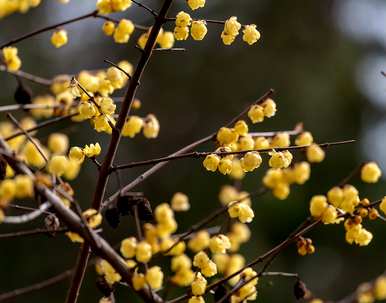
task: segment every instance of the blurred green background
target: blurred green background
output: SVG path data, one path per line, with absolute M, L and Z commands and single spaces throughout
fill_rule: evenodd
M 155 53 L 146 71 L 137 96 L 144 102 L 140 114 L 155 113 L 161 122 L 161 132 L 158 140 L 144 140 L 141 135 L 133 140 L 122 140 L 117 162 L 135 161 L 166 155 L 185 145 L 214 131 L 270 88 L 274 88 L 279 111 L 277 117 L 257 126 L 257 131 L 290 129 L 301 120 L 319 142 L 350 139 L 356 139 L 357 143 L 329 149 L 325 163 L 313 166 L 312 179 L 303 187 L 294 187 L 287 201 L 278 201 L 269 194 L 254 200 L 256 218 L 250 226 L 254 237 L 240 250 L 250 259 L 264 252 L 286 237 L 308 214 L 308 201 L 312 195 L 324 193 L 363 160 L 375 159 L 386 169 L 385 147 L 386 115 L 385 79 L 379 73 L 386 64 L 386 2 L 382 0 L 269 1 L 244 0 L 240 1 L 208 0 L 205 8 L 191 13 L 196 18 L 224 19 L 235 14 L 242 23 L 256 23 L 263 39 L 251 48 L 239 40 L 230 47 L 222 45 L 219 36 L 222 28 L 209 24 L 209 33 L 203 42 L 192 41 L 177 43 L 177 47 L 187 47 L 187 52 Z M 375 236 L 369 247 L 359 248 L 345 243 L 343 226 L 322 226 L 310 233 L 317 249 L 314 255 L 303 257 L 297 256 L 295 246 L 291 246 L 274 261 L 271 270 L 297 272 L 316 295 L 329 299 L 341 298 L 352 291 L 356 285 L 383 272 L 386 267 L 385 223 L 374 222 L 364 224 Z M 74 73 L 83 69 L 106 68 L 105 58 L 115 61 L 126 59 L 135 64 L 140 54 L 133 46 L 134 37 L 128 45 L 116 45 L 101 32 L 101 20 L 88 20 L 65 27 L 69 33 L 69 45 L 56 51 L 49 41 L 50 33 L 44 33 L 18 45 L 23 64 L 23 70 L 47 77 L 63 73 Z M 37 236 L 28 238 L 0 240 L 0 293 L 34 283 L 73 267 L 79 248 L 62 236 L 51 238 Z M 217 174 L 206 173 L 199 160 L 184 160 L 170 164 L 136 189 L 146 193 L 153 205 L 170 200 L 174 192 L 182 191 L 190 197 L 192 209 L 189 213 L 176 215 L 182 231 L 217 207 L 217 195 L 222 184 L 230 184 L 230 180 Z M 45 0 L 40 7 L 24 15 L 14 15 L 0 21 L 0 43 L 31 30 L 88 12 L 95 7 L 95 0 L 72 1 L 67 5 L 62 5 L 53 0 Z M 263 278 L 259 285 L 258 302 L 295 302 L 292 293 L 293 281 L 283 278 Z M 99 135 L 86 124 L 76 127 L 64 123 L 58 128 L 69 134 L 74 146 L 99 141 L 105 151 L 109 141 L 108 135 Z M 86 163 L 79 178 L 73 185 L 83 208 L 88 208 L 95 185 L 96 171 L 93 165 Z M 19 298 L 13 302 L 46 303 L 63 302 L 68 282 Z M 12 103 L 16 81 L 11 75 L 0 73 L 0 101 L 2 105 Z M 80 297 L 80 302 L 96 302 L 101 296 L 95 287 L 95 270 L 89 270 Z M 133 233 L 132 224 L 126 219 L 117 231 L 105 226 L 103 233 L 113 244 Z M 355 180 L 362 194 L 374 200 L 385 195 L 385 181 L 373 186 L 364 186 Z M 151 20 L 147 13 L 133 6 L 124 16 L 150 26 Z M 261 172 L 248 175 L 242 187 L 250 191 L 256 189 L 261 181 Z M 40 220 L 27 226 L 0 226 L 1 233 L 42 225 Z M 118 302 L 130 302 L 134 300 L 127 289 L 118 288 Z M 184 0 L 176 0 L 171 14 L 188 9 Z M 127 183 L 144 169 L 133 169 L 122 174 Z M 35 94 L 44 93 L 45 87 L 32 85 Z M 116 191 L 117 185 L 112 177 L 109 192 Z M 147 4 L 159 7 L 160 1 L 146 0 Z M 45 138 L 48 132 L 42 130 L 38 138 Z M 201 150 L 210 150 L 214 147 L 207 144 Z

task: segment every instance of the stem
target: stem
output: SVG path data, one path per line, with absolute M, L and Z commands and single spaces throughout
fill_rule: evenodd
M 77 113 L 68 114 L 68 115 L 52 118 L 54 119 L 47 120 L 31 128 L 24 130 L 25 132 L 29 133 L 34 131 L 59 122 L 70 119 L 75 116 L 79 114 Z M 5 141 L 8 141 L 22 135 L 24 135 L 24 132 L 23 131 L 19 131 L 9 136 L 4 138 Z
M 27 131 L 23 129 L 19 122 L 14 118 L 12 114 L 8 113 L 7 116 L 11 121 L 27 138 L 35 147 L 38 151 L 47 164 L 48 162 L 48 160 L 44 152 L 38 143 L 31 137 Z
M 43 78 L 29 73 L 25 72 L 21 70 L 15 71 L 11 71 L 6 68 L 6 66 L 2 65 L 0 65 L 0 71 L 6 72 L 10 74 L 15 75 L 21 78 L 23 78 L 30 81 L 38 84 L 47 86 L 51 85 L 53 81 L 50 79 Z
M 67 228 L 63 228 L 53 231 L 48 229 L 38 228 L 37 229 L 27 230 L 9 233 L 0 234 L 0 239 L 5 239 L 22 237 L 29 236 L 45 234 L 59 233 L 66 232 L 69 230 Z
M 77 22 L 78 21 L 92 17 L 96 17 L 98 12 L 97 13 L 97 10 L 91 12 L 84 15 L 80 16 L 52 25 L 44 27 L 21 36 L 17 38 L 15 38 L 7 42 L 0 45 L 0 49 L 20 42 L 29 38 L 37 35 L 41 33 L 55 29 L 58 27 Z

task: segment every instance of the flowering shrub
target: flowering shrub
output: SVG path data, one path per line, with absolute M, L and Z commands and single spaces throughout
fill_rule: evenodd
M 312 254 L 318 249 L 312 239 L 304 237 L 313 228 L 333 224 L 345 231 L 345 241 L 352 245 L 368 246 L 374 236 L 366 227 L 367 220 L 386 220 L 386 198 L 374 200 L 362 195 L 352 183 L 357 174 L 364 183 L 377 183 L 382 174 L 376 162 L 362 163 L 341 182 L 324 193 L 317 193 L 309 200 L 309 215 L 299 227 L 284 240 L 268 251 L 249 261 L 239 252 L 240 245 L 248 245 L 251 234 L 248 224 L 254 220 L 253 198 L 270 193 L 279 200 L 287 200 L 293 186 L 301 186 L 309 180 L 313 165 L 320 165 L 327 155 L 327 148 L 353 142 L 354 140 L 321 143 L 301 125 L 292 130 L 273 132 L 253 132 L 254 126 L 275 117 L 278 109 L 271 89 L 214 132 L 168 156 L 123 164 L 115 164 L 115 157 L 121 140 L 134 140 L 138 135 L 153 140 L 159 136 L 161 123 L 155 114 L 150 112 L 143 117 L 134 113 L 142 104 L 135 96 L 143 73 L 154 52 L 185 50 L 174 46 L 176 42 L 191 39 L 199 41 L 204 40 L 211 26 L 220 26 L 222 31 L 218 38 L 226 45 L 245 42 L 249 47 L 259 47 L 260 33 L 256 24 L 242 24 L 234 15 L 223 21 L 191 17 L 189 11 L 205 7 L 205 0 L 187 0 L 186 11 L 174 12 L 171 8 L 173 0 L 164 0 L 158 11 L 137 0 L 98 0 L 94 11 L 87 14 L 36 30 L 1 44 L 1 70 L 16 76 L 19 84 L 15 96 L 17 104 L 0 107 L 9 120 L 0 123 L 0 223 L 5 224 L 24 224 L 48 213 L 45 229 L 26 233 L 64 233 L 70 245 L 80 245 L 80 255 L 74 271 L 66 302 L 76 302 L 87 265 L 94 264 L 98 277 L 98 287 L 102 293 L 100 302 L 114 302 L 114 290 L 117 285 L 128 287 L 146 302 L 168 303 L 235 302 L 255 301 L 258 297 L 257 290 L 261 277 L 274 275 L 294 278 L 294 297 L 314 303 L 325 302 L 312 293 L 296 273 L 268 272 L 271 262 L 285 249 L 296 249 L 300 256 Z M 127 59 L 117 63 L 105 60 L 111 67 L 92 71 L 84 70 L 74 75 L 58 75 L 52 79 L 45 79 L 22 71 L 23 53 L 16 48 L 19 42 L 44 32 L 52 32 L 50 41 L 55 48 L 65 47 L 73 42 L 65 28 L 67 24 L 78 22 L 90 18 L 103 19 L 101 30 L 118 44 L 132 43 L 140 50 L 140 58 L 135 67 Z M 220 208 L 200 219 L 186 231 L 179 230 L 175 212 L 187 212 L 194 207 L 186 194 L 177 191 L 168 203 L 156 204 L 147 200 L 146 193 L 133 192 L 134 188 L 168 163 L 186 158 L 199 158 L 204 171 L 228 176 L 235 186 L 225 185 L 219 189 Z M 89 130 L 110 135 L 110 143 L 105 146 L 98 142 L 84 142 L 84 146 L 75 146 L 66 133 L 51 132 L 47 139 L 39 137 L 39 131 L 60 121 L 66 121 L 79 127 L 84 124 L 91 125 Z M 71 184 L 75 182 L 85 161 L 91 161 L 98 178 L 92 201 L 85 210 L 81 209 Z M 359 303 L 386 299 L 386 276 L 382 275 L 359 287 L 353 296 Z M 136 227 L 115 247 L 101 236 L 101 225 L 104 220 L 113 228 L 119 227 L 121 216 L 130 216 Z M 111 175 L 118 175 L 121 170 L 148 165 L 152 167 L 109 197 L 105 194 Z M 110 14 L 129 10 L 135 4 L 155 18 L 152 27 L 141 26 L 128 19 L 115 19 Z M 0 0 L 0 19 L 39 6 L 40 0 Z M 242 179 L 257 172 L 263 172 L 261 186 L 248 193 L 242 187 Z M 24 199 L 34 200 L 37 206 L 25 215 L 15 216 L 8 214 L 11 207 L 21 207 Z M 26 83 L 27 79 L 46 86 L 45 94 L 32 97 Z M 178 289 L 182 294 L 171 299 L 166 298 L 166 287 Z M 208 142 L 212 143 L 212 150 L 204 152 L 194 151 L 198 146 Z M 221 227 L 213 226 L 213 222 L 220 217 L 225 222 Z M 117 98 L 116 92 L 126 90 L 121 103 Z M 11 112 L 20 110 L 22 118 L 16 119 Z M 41 283 L 37 288 L 41 288 L 51 283 Z M 89 261 L 91 252 L 96 256 Z M 68 273 L 55 278 L 68 277 Z

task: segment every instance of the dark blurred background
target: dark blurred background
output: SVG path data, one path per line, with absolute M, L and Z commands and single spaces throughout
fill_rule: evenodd
M 216 25 L 209 25 L 209 33 L 203 42 L 190 41 L 176 44 L 187 48 L 188 52 L 156 53 L 146 71 L 138 95 L 143 103 L 140 114 L 155 113 L 161 122 L 161 132 L 158 140 L 145 140 L 140 136 L 133 140 L 123 140 L 117 161 L 124 162 L 163 156 L 215 130 L 270 88 L 275 88 L 279 112 L 276 118 L 257 126 L 256 130 L 273 130 L 290 129 L 301 120 L 319 142 L 349 139 L 356 139 L 357 143 L 329 149 L 326 161 L 313 167 L 312 178 L 304 187 L 294 187 L 288 200 L 279 202 L 269 194 L 254 200 L 256 218 L 251 225 L 254 238 L 240 250 L 250 259 L 264 252 L 286 237 L 308 214 L 308 202 L 311 195 L 324 193 L 363 160 L 374 159 L 386 169 L 385 147 L 386 115 L 386 79 L 379 73 L 386 65 L 386 2 L 382 0 L 268 1 L 243 0 L 239 1 L 208 0 L 205 8 L 192 13 L 193 17 L 221 19 L 234 15 L 243 23 L 256 23 L 262 34 L 262 40 L 251 48 L 239 40 L 230 47 L 222 45 L 219 35 L 222 29 Z M 315 255 L 299 257 L 293 245 L 276 259 L 270 269 L 298 273 L 316 295 L 329 299 L 338 299 L 351 292 L 360 282 L 382 273 L 386 266 L 385 224 L 376 222 L 364 224 L 375 236 L 369 247 L 359 248 L 345 243 L 343 226 L 322 226 L 310 234 L 317 248 Z M 49 42 L 50 33 L 44 33 L 18 45 L 23 64 L 23 70 L 47 77 L 62 73 L 74 73 L 83 69 L 105 68 L 104 58 L 116 61 L 126 59 L 135 64 L 140 54 L 133 46 L 134 37 L 128 45 L 116 45 L 101 32 L 101 20 L 87 20 L 66 27 L 69 34 L 69 44 L 57 51 Z M 0 240 L 0 291 L 4 292 L 37 282 L 72 267 L 79 248 L 60 235 L 52 240 L 40 235 L 31 238 Z M 169 200 L 174 192 L 182 191 L 190 197 L 192 208 L 190 214 L 177 214 L 181 231 L 218 206 L 217 196 L 221 185 L 231 183 L 229 179 L 205 171 L 198 160 L 184 160 L 170 164 L 136 189 L 144 191 L 154 205 Z M 0 43 L 26 32 L 88 12 L 95 7 L 95 0 L 79 1 L 73 0 L 67 5 L 62 5 L 53 0 L 45 0 L 41 6 L 25 15 L 14 15 L 0 21 Z M 294 302 L 291 280 L 280 278 L 263 278 L 259 285 L 258 302 Z M 96 172 L 94 166 L 86 164 L 74 185 L 82 207 L 87 209 L 94 189 Z M 59 127 L 71 136 L 72 145 L 101 141 L 105 151 L 110 138 L 106 135 L 99 135 L 88 126 L 74 127 L 64 124 Z M 46 303 L 63 302 L 68 282 L 16 299 L 15 302 Z M 16 81 L 11 75 L 0 73 L 0 101 L 1 105 L 12 103 Z M 90 269 L 80 295 L 80 302 L 96 302 L 100 295 L 95 288 L 95 271 Z M 127 219 L 117 231 L 105 226 L 103 234 L 114 244 L 133 232 L 132 226 Z M 385 194 L 385 181 L 373 186 L 364 186 L 355 180 L 363 195 L 375 200 Z M 151 18 L 134 5 L 125 15 L 139 23 L 151 25 Z M 243 187 L 250 192 L 260 185 L 261 173 L 252 173 L 246 178 Z M 119 288 L 117 302 L 132 302 L 129 291 Z M 184 0 L 176 0 L 172 12 L 189 11 Z M 123 175 L 125 183 L 131 180 L 143 169 L 133 169 Z M 14 226 L 1 225 L 0 232 L 15 230 Z M 160 7 L 160 1 L 146 0 L 152 7 Z M 36 94 L 44 92 L 44 87 L 32 86 Z M 29 226 L 17 227 L 21 229 L 41 225 L 40 220 Z M 110 193 L 118 187 L 112 178 Z M 206 145 L 202 150 L 210 150 L 214 146 Z M 42 131 L 39 136 L 44 138 L 48 132 Z

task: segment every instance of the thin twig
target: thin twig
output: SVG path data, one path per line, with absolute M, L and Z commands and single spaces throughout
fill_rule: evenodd
M 79 114 L 77 113 L 78 112 L 74 113 L 63 116 L 56 117 L 45 121 L 40 123 L 35 126 L 25 130 L 17 132 L 9 136 L 4 138 L 5 141 L 8 141 L 22 135 L 24 135 L 24 132 L 30 133 L 42 128 L 58 123 L 62 121 L 70 119 L 75 116 Z
M 108 63 L 122 72 L 130 79 L 131 79 L 131 75 L 129 74 L 122 68 L 118 65 L 111 61 L 107 59 L 104 59 L 104 62 Z
M 46 210 L 50 207 L 50 203 L 46 202 L 40 205 L 39 208 L 27 214 L 25 214 L 17 216 L 7 216 L 3 219 L 3 223 L 6 224 L 23 224 L 34 220 L 44 214 Z
M 0 106 L 0 112 L 9 112 L 21 110 L 38 109 L 53 109 L 58 108 L 63 106 L 58 104 L 54 105 L 34 104 L 14 104 L 10 105 Z
M 184 52 L 188 50 L 185 48 L 155 48 L 154 51 L 167 52 L 175 52 L 177 51 L 182 52 L 180 51 Z
M 50 235 L 54 233 L 60 233 L 67 232 L 69 228 L 61 228 L 54 230 L 43 228 L 38 228 L 36 229 L 19 231 L 15 232 L 6 233 L 0 234 L 0 239 L 6 239 L 23 237 L 39 235 L 46 234 Z
M 7 116 L 11 121 L 26 137 L 35 147 L 38 151 L 46 163 L 46 164 L 48 163 L 48 159 L 46 155 L 40 146 L 32 136 L 30 136 L 28 132 L 25 130 L 23 128 L 17 120 L 12 114 L 8 113 L 7 112 Z
M 338 186 L 342 187 L 343 186 L 347 184 L 351 180 L 361 171 L 361 169 L 365 163 L 361 163 L 355 167 L 347 176 L 338 183 Z
M 0 64 L 0 71 L 6 72 L 10 74 L 15 75 L 19 77 L 41 85 L 49 86 L 54 82 L 50 79 L 42 78 L 42 77 L 34 75 L 30 73 L 25 72 L 21 70 L 15 71 L 11 71 L 4 65 Z
M 155 17 L 158 17 L 158 13 L 155 10 L 148 6 L 136 0 L 132 0 L 132 2 L 148 11 L 150 13 Z

